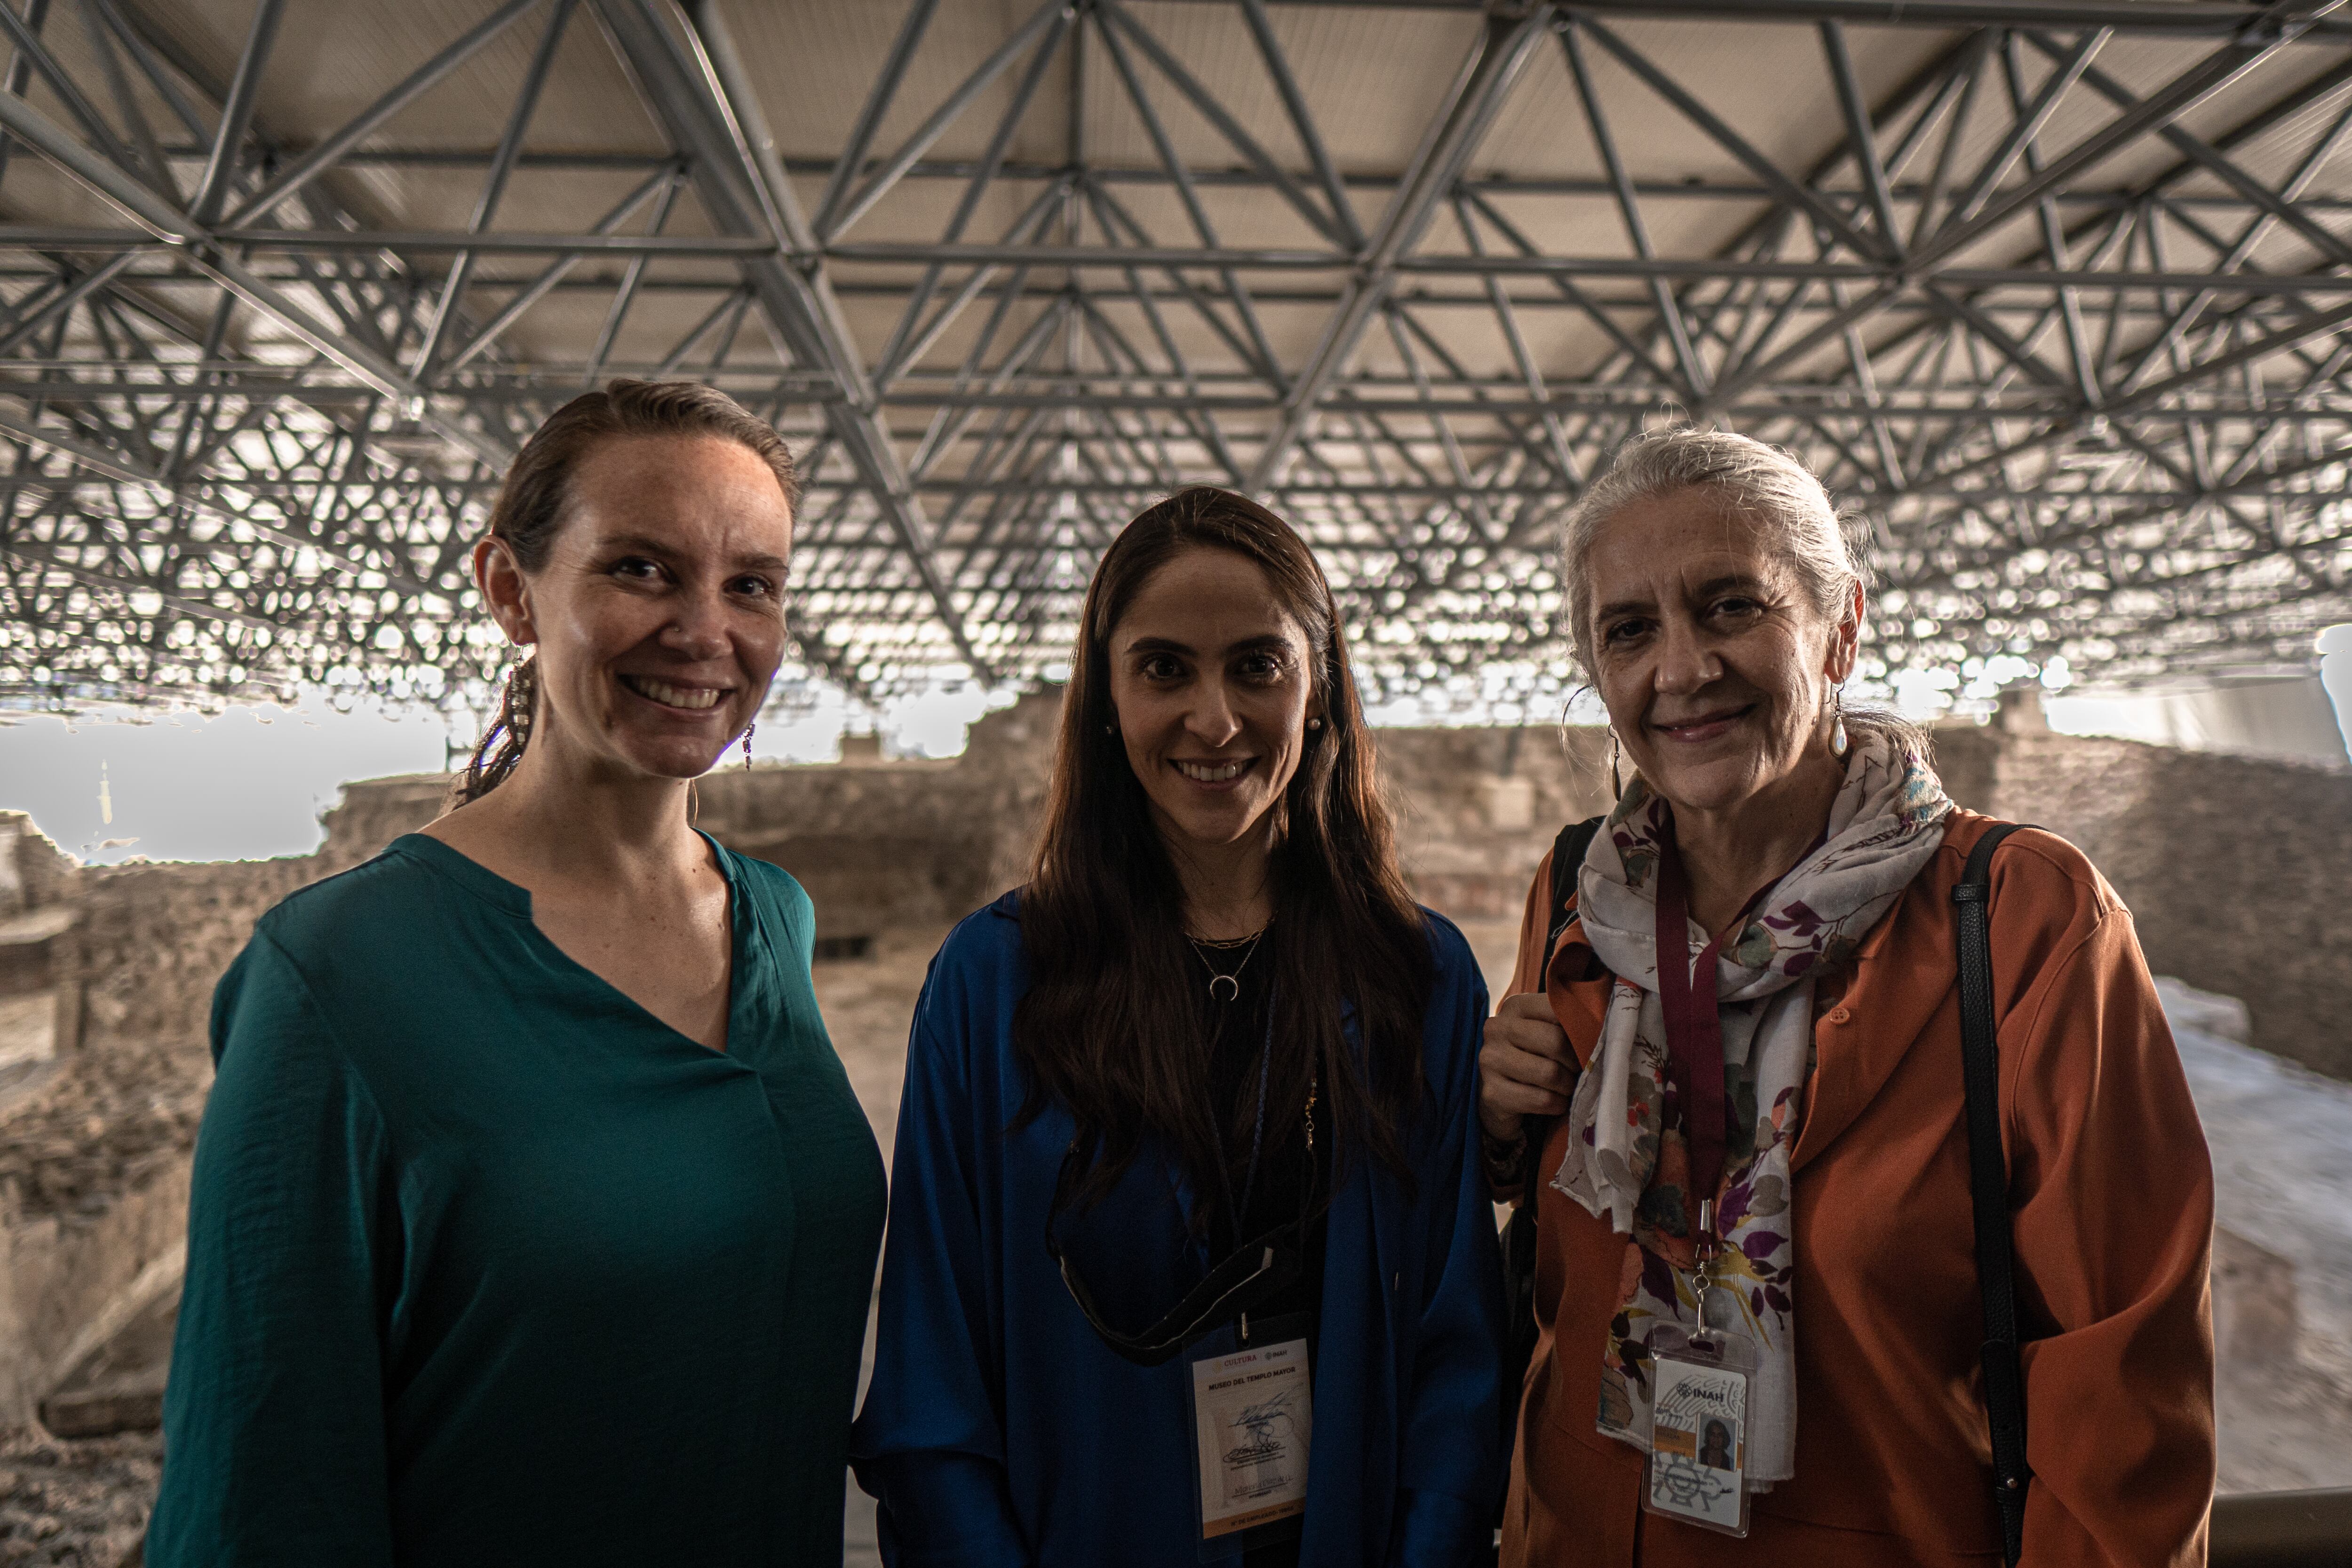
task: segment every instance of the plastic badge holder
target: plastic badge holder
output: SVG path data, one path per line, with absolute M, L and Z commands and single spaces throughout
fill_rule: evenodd
M 1240 1336 L 1228 1325 L 1196 1343 L 1184 1355 L 1189 1411 L 1195 1448 L 1193 1497 L 1200 1561 L 1221 1562 L 1259 1547 L 1297 1538 L 1302 1531 L 1312 1424 L 1312 1383 L 1307 1338 L 1310 1315 L 1299 1313 L 1253 1321 L 1244 1313 Z
M 1700 1325 L 1693 1332 L 1664 1324 L 1654 1331 L 1651 1342 L 1653 1368 L 1652 1431 L 1642 1504 L 1646 1511 L 1693 1526 L 1737 1537 L 1748 1534 L 1748 1493 L 1745 1482 L 1749 1401 L 1758 1359 L 1754 1346 L 1736 1328 L 1739 1305 L 1731 1291 L 1716 1285 L 1701 1291 Z

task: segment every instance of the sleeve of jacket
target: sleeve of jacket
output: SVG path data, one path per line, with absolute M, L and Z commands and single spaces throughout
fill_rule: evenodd
M 861 1486 L 879 1500 L 879 1538 L 886 1562 L 894 1565 L 1018 1565 L 1030 1560 L 1006 1490 L 997 1281 L 992 1279 L 979 1218 L 983 1198 L 970 1080 L 974 1031 L 992 1021 L 973 1016 L 944 954 L 919 1001 L 910 1040 L 895 1146 L 872 1381 L 853 1432 L 851 1458 Z
M 2213 1207 L 2210 1160 L 2185 1075 L 2126 912 L 2092 873 L 2064 940 L 2010 1013 L 2003 1031 L 2012 1197 L 2032 1469 L 2022 1561 L 2032 1568 L 2116 1568 L 2204 1563 L 2206 1519 L 2216 1476 L 2212 1339 L 2207 1281 Z
M 1422 1299 L 1403 1411 L 1399 1524 L 1391 1538 L 1390 1563 L 1417 1568 L 1449 1568 L 1490 1559 L 1492 1521 L 1505 1467 L 1498 1438 L 1503 1324 L 1500 1267 L 1493 1201 L 1484 1172 L 1475 1124 L 1476 1055 L 1488 1000 L 1467 946 L 1450 925 L 1439 925 L 1440 977 L 1423 1045 L 1429 1061 L 1445 1065 L 1435 1082 L 1434 1134 L 1424 1145 L 1419 1202 L 1426 1219 Z
M 257 935 L 215 990 L 211 1029 L 218 1071 L 200 1126 L 194 1161 L 186 1266 L 164 1407 L 167 1457 L 144 1553 L 154 1568 L 322 1564 L 388 1568 L 394 1560 L 378 1307 L 383 1281 L 397 1272 L 386 1137 L 378 1111 L 293 962 L 265 932 Z

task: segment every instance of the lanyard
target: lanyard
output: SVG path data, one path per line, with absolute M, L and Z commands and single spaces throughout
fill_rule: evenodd
M 1686 879 L 1670 816 L 1660 832 L 1659 883 L 1654 929 L 1660 999 L 1668 1039 L 1668 1073 L 1680 1099 L 1689 1160 L 1688 1198 L 1693 1207 L 1693 1234 L 1702 1251 L 1714 1250 L 1714 1201 L 1720 1187 L 1730 1128 L 1717 982 L 1719 953 L 1726 938 L 1744 929 L 1751 915 L 1781 879 L 1776 876 L 1759 887 L 1723 932 L 1711 938 L 1695 961 L 1688 957 L 1689 911 Z M 1826 831 L 1798 860 L 1802 864 L 1826 839 Z
M 1217 1169 L 1236 1240 L 1240 1238 L 1254 1189 L 1262 1147 L 1270 1071 L 1274 1007 L 1270 998 L 1266 1009 L 1266 1025 L 1260 1052 L 1260 1068 L 1250 1156 L 1239 1206 L 1235 1206 L 1228 1171 L 1221 1156 Z M 1220 1155 L 1223 1152 L 1223 1136 L 1220 1133 Z
M 1695 963 L 1689 958 L 1689 913 L 1685 876 L 1669 819 L 1661 835 L 1655 936 L 1659 994 L 1667 1036 L 1670 1078 L 1678 1092 L 1689 1156 L 1688 1200 L 1693 1207 L 1694 1237 L 1703 1248 L 1712 1248 L 1714 1237 L 1698 1235 L 1696 1205 L 1708 1203 L 1707 1219 L 1719 1186 L 1728 1138 L 1728 1110 L 1716 981 L 1721 936 L 1711 939 Z M 1693 970 L 1705 978 L 1703 994 L 1694 980 Z M 1746 911 L 1728 929 L 1738 929 Z

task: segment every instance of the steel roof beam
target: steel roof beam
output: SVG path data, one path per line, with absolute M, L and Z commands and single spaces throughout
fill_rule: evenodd
M 1539 542 L 1580 481 L 1664 400 L 1792 446 L 1869 507 L 1900 604 L 1874 656 L 1936 660 L 2016 646 L 2128 674 L 2164 658 L 2274 660 L 2294 630 L 2352 607 L 2336 498 L 2352 476 L 2352 267 L 2273 273 L 2276 236 L 2329 230 L 2352 199 L 2312 192 L 2352 112 L 2315 116 L 2255 180 L 2234 151 L 2352 84 L 2352 60 L 2326 66 L 2208 141 L 2173 122 L 2227 68 L 2200 35 L 2246 54 L 2283 47 L 2304 16 L 2234 11 L 2235 30 L 2175 34 L 2170 84 L 2124 101 L 2088 60 L 1990 100 L 1970 95 L 2021 41 L 2064 63 L 2078 43 L 2033 34 L 2107 25 L 2049 6 L 1958 40 L 1873 105 L 1834 26 L 1886 18 L 1850 5 L 1728 6 L 1826 66 L 1838 147 L 1781 172 L 1707 100 L 1653 64 L 1668 105 L 1744 164 L 1739 176 L 1685 187 L 1605 166 L 1597 179 L 1437 179 L 1460 233 L 1393 244 L 1370 305 L 1363 287 L 1449 123 L 1440 115 L 1406 169 L 1338 174 L 1304 89 L 1275 46 L 1277 0 L 1231 0 L 1299 139 L 1296 154 L 1238 139 L 1238 169 L 1204 169 L 1161 134 L 1141 167 L 1103 168 L 1074 127 L 1129 107 L 1073 74 L 1062 162 L 932 156 L 977 99 L 925 120 L 940 133 L 894 174 L 1014 194 L 1002 244 L 968 246 L 951 225 L 905 239 L 818 241 L 786 179 L 828 178 L 836 218 L 898 160 L 868 155 L 926 34 L 910 21 L 866 100 L 866 148 L 834 160 L 781 158 L 730 57 L 652 0 L 598 0 L 656 112 L 719 218 L 714 237 L 621 235 L 628 215 L 531 232 L 399 232 L 362 214 L 296 208 L 238 225 L 197 224 L 173 240 L 145 227 L 0 223 L 0 391 L 40 443 L 0 435 L 0 528 L 79 567 L 301 622 L 262 652 L 244 629 L 11 557 L 0 596 L 43 629 L 0 653 L 7 700 L 100 677 L 57 642 L 68 627 L 135 620 L 135 657 L 103 678 L 126 694 L 282 678 L 343 659 L 382 684 L 425 664 L 472 682 L 479 658 L 452 641 L 457 559 L 492 485 L 398 423 L 377 367 L 409 361 L 457 265 L 484 312 L 415 386 L 509 442 L 604 367 L 704 373 L 814 448 L 797 560 L 815 661 L 846 681 L 873 662 L 910 672 L 944 659 L 964 626 L 1015 676 L 1035 671 L 1126 510 L 1181 480 L 1249 477 L 1235 458 L 1293 429 L 1278 502 L 1334 562 L 1347 612 L 1406 640 L 1366 644 L 1373 685 L 1498 657 L 1553 660 Z M 1625 256 L 1575 256 L 1537 245 L 1512 217 L 1560 196 L 1601 198 L 1639 226 L 1666 199 L 1735 236 L 1713 256 L 1634 241 Z M 498 152 L 336 152 L 295 196 L 325 199 L 320 177 L 363 161 L 477 167 L 510 181 L 540 170 L 613 168 L 664 208 L 683 186 L 659 158 L 536 149 L 511 125 Z M 1305 230 L 1297 246 L 1219 244 L 1227 192 L 1344 221 L 1363 191 L 1390 193 L 1371 237 Z M 177 72 L 218 103 L 230 99 L 144 24 L 118 31 L 184 127 L 163 155 L 208 168 L 223 139 L 179 100 Z M 242 286 L 307 321 L 307 364 L 257 367 L 227 352 Z M 1153 69 L 1217 129 L 1227 82 L 1159 60 L 1125 26 L 1079 8 L 1129 58 L 1145 132 Z M 929 583 L 858 453 L 898 461 L 903 495 L 933 497 Z M 592 348 L 541 333 L 504 359 L 557 288 L 613 298 Z M 893 353 L 863 356 L 838 313 L 845 291 L 892 301 L 908 326 Z M 227 181 L 246 191 L 317 152 L 283 149 L 255 120 Z M 1380 315 L 1393 352 L 1318 364 L 1350 309 Z M 2103 161 L 2168 142 L 2179 161 L 2138 185 L 2095 184 Z M 123 119 L 142 163 L 84 147 L 92 179 L 142 184 L 152 138 Z M 727 354 L 754 303 L 790 370 Z M 1930 250 L 2011 202 L 1999 252 Z M 1299 353 L 1265 301 L 1325 329 Z M 2105 99 L 2071 147 L 2051 143 L 2083 99 Z M 204 626 L 184 659 L 159 641 L 173 622 Z M 1715 377 L 1696 405 L 1666 359 Z M 1630 151 L 1634 123 L 1612 102 L 1603 129 Z M 71 467 L 47 432 L 117 472 Z M 2202 610 L 2214 620 L 2190 636 L 2160 617 Z M 399 648 L 365 646 L 386 606 Z M 1325 382 L 1310 402 L 1285 400 L 1308 373 Z M 657 292 L 676 321 L 630 310 Z M 1154 237 L 1163 210 L 1190 230 Z M 959 365 L 923 362 L 953 340 Z
M 1263 492 L 1275 486 L 1297 444 L 1316 415 L 1317 403 L 1347 365 L 1393 284 L 1398 263 L 1420 238 L 1480 142 L 1553 14 L 1550 5 L 1533 6 L 1524 16 L 1487 15 L 1484 36 L 1427 132 L 1408 173 L 1367 243 L 1339 307 L 1327 323 L 1306 369 L 1290 388 L 1280 422 L 1267 436 L 1249 474 L 1249 489 Z
M 841 209 L 855 182 L 861 177 L 873 140 L 904 81 L 911 59 L 936 10 L 940 0 L 915 0 L 900 26 L 889 54 L 868 93 L 839 157 L 831 162 L 826 183 L 812 226 L 817 234 L 829 235 L 837 232 Z
M 707 0 L 690 0 L 688 15 L 707 70 L 691 73 L 651 0 L 598 0 L 599 7 L 677 145 L 696 158 L 696 180 L 707 208 L 722 225 L 747 234 L 764 214 L 778 248 L 811 249 L 814 243 L 788 183 L 782 180 L 773 145 L 721 18 Z M 744 258 L 744 276 L 759 295 L 766 319 L 803 362 L 827 371 L 842 392 L 827 412 L 840 444 L 871 488 L 955 646 L 983 680 L 994 674 L 971 642 L 936 557 L 931 528 L 880 420 L 860 357 L 818 270 L 789 269 L 773 257 Z
M 2105 4 L 2069 0 L 1575 0 L 1578 11 L 1630 14 L 1649 17 L 1760 22 L 1823 22 L 1941 29 L 1989 26 L 2111 27 L 2120 32 L 2187 38 L 2231 38 L 2252 29 L 2275 30 L 2290 40 L 2323 45 L 2352 42 L 2352 23 L 2329 16 L 2337 7 L 2328 0 L 2258 7 L 2252 4 L 2151 3 L 2147 0 L 2107 0 Z M 1274 5 L 1385 9 L 1479 11 L 1491 9 L 1491 0 L 1271 0 Z
M 1596 150 L 1600 154 L 1629 241 L 1641 263 L 1653 264 L 1658 259 L 1640 209 L 1639 201 L 1618 149 L 1616 139 L 1600 103 L 1576 29 L 1572 26 L 1558 31 Z M 1683 395 L 1693 403 L 1705 397 L 1712 381 L 1696 356 L 1680 305 L 1663 276 L 1651 275 L 1652 296 L 1681 372 Z
M 260 82 L 284 9 L 284 0 L 257 0 L 236 70 L 190 213 L 198 226 L 217 225 L 237 172 L 240 149 L 250 131 Z
M 245 227 L 293 196 L 333 165 L 352 147 L 452 74 L 501 32 L 543 0 L 507 0 L 506 4 L 427 60 L 346 125 L 280 171 L 236 210 L 226 227 Z
M 91 152 L 16 93 L 0 90 L 0 123 L 96 194 L 120 208 L 157 239 L 180 247 L 188 266 L 226 287 L 348 371 L 389 394 L 424 402 L 427 391 L 373 350 L 320 324 L 278 288 L 212 241 L 191 217 L 121 166 Z M 492 465 L 502 465 L 511 451 L 474 431 L 428 416 L 428 422 L 438 433 Z
M 514 163 L 565 35 L 577 0 L 553 0 L 553 8 L 526 70 L 504 132 L 476 201 L 467 229 L 468 238 L 478 238 L 493 222 L 512 172 Z M 434 370 L 444 335 L 456 317 L 474 264 L 476 251 L 469 246 L 454 256 L 435 307 L 427 318 L 411 362 L 410 373 L 416 378 L 426 378 Z

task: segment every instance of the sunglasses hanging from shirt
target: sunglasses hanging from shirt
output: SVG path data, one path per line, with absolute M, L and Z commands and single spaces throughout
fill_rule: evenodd
M 1103 1343 L 1126 1359 L 1142 1366 L 1157 1366 L 1173 1358 L 1189 1342 L 1245 1313 L 1301 1277 L 1301 1238 L 1308 1217 L 1304 1197 L 1298 1217 L 1244 1244 L 1217 1265 L 1186 1296 L 1151 1325 L 1130 1334 L 1113 1326 L 1103 1317 L 1081 1275 L 1059 1246 L 1053 1228 L 1076 1176 L 1079 1150 L 1074 1146 L 1066 1158 L 1046 1226 L 1046 1246 L 1076 1305 Z
M 1303 1247 L 1316 1186 L 1311 1097 L 1307 1117 L 1306 1177 L 1301 1183 L 1300 1210 L 1296 1217 L 1236 1247 L 1157 1322 L 1133 1333 L 1119 1330 L 1105 1320 L 1082 1276 L 1059 1246 L 1055 1225 L 1084 1174 L 1083 1147 L 1075 1138 L 1061 1165 L 1045 1226 L 1045 1246 L 1071 1297 L 1092 1329 L 1113 1352 L 1139 1365 L 1155 1366 L 1173 1358 L 1188 1343 L 1246 1312 L 1300 1279 Z M 1235 1204 L 1227 1180 L 1225 1195 L 1236 1232 L 1247 1214 L 1262 1153 L 1273 1040 L 1271 1008 L 1259 1056 L 1258 1087 L 1250 1159 L 1239 1204 Z

